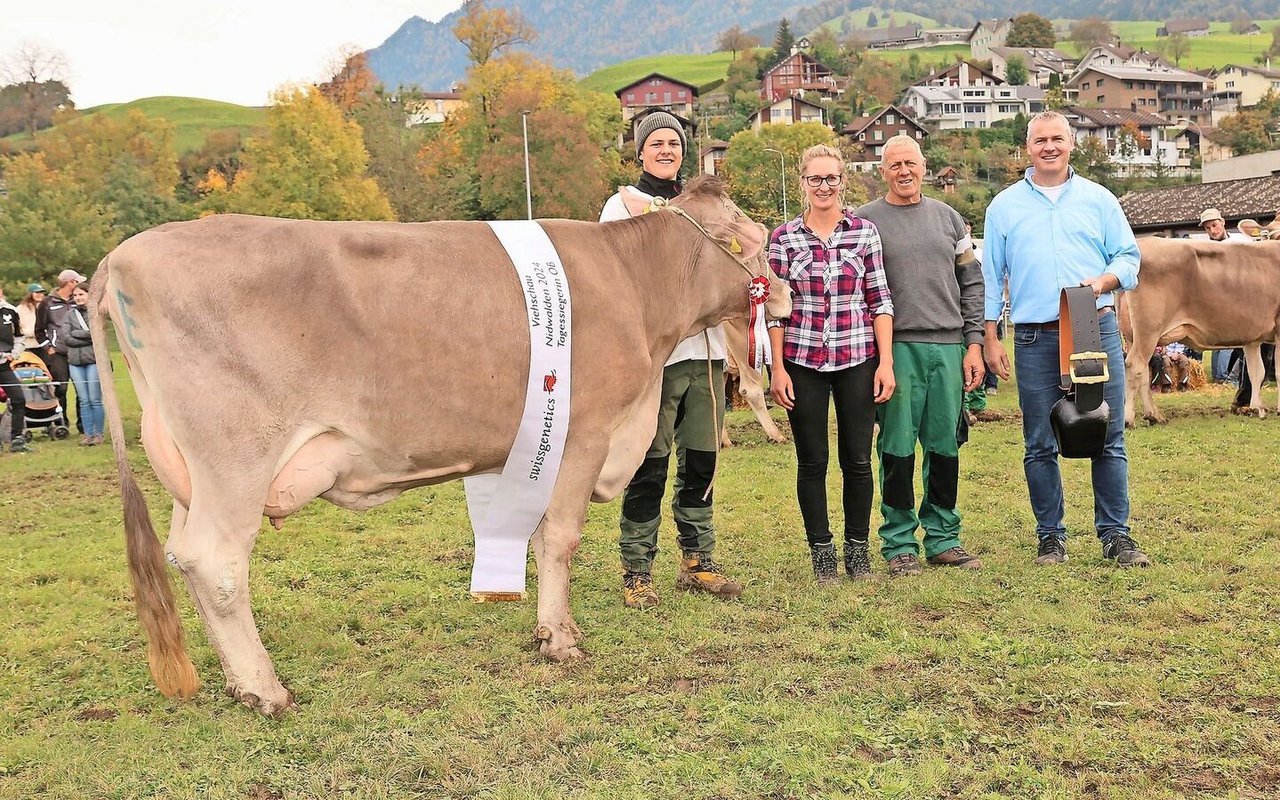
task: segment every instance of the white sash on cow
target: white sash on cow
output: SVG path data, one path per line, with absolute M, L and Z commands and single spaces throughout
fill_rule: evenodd
M 471 476 L 463 480 L 475 538 L 475 552 L 471 588 L 473 598 L 480 600 L 524 598 L 528 541 L 544 516 L 558 475 L 570 414 L 571 310 L 568 280 L 552 242 L 538 223 L 531 221 L 488 222 L 512 260 L 523 291 L 530 332 L 530 364 L 523 414 L 513 447 L 500 474 Z

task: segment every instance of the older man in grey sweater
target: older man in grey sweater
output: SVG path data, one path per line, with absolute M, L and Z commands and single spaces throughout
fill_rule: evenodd
M 916 529 L 924 528 L 924 553 L 929 565 L 979 569 L 983 563 L 960 546 L 960 515 L 956 512 L 958 479 L 958 429 L 964 392 L 983 381 L 982 329 L 984 289 L 982 273 L 961 215 L 949 206 L 921 194 L 926 161 L 916 140 L 902 134 L 889 139 L 884 148 L 880 169 L 889 189 L 887 196 L 860 207 L 856 213 L 876 224 L 882 240 L 884 265 L 894 303 L 893 358 L 898 391 L 878 409 L 882 524 L 880 531 L 882 552 L 894 577 L 921 573 Z M 921 442 L 924 494 L 917 513 L 914 495 L 916 441 Z

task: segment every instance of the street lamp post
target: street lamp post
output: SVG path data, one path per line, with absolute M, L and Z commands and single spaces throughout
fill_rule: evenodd
M 789 214 L 786 187 L 785 155 L 779 150 L 772 148 L 764 148 L 764 152 L 771 152 L 777 154 L 780 159 L 780 179 L 782 191 L 783 215 L 784 222 L 789 219 Z
M 529 155 L 528 140 L 527 117 L 531 112 L 527 110 L 521 111 L 523 143 L 526 192 L 527 219 L 532 220 L 532 208 Z

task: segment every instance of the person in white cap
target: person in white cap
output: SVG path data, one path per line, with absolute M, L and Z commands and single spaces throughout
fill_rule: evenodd
M 1210 240 L 1217 241 L 1226 241 L 1228 237 L 1225 220 L 1219 210 L 1215 208 L 1207 208 L 1200 214 L 1200 227 L 1205 230 Z
M 57 277 L 57 288 L 44 299 L 37 311 L 36 322 L 36 334 L 46 346 L 36 349 L 36 353 L 45 363 L 55 383 L 55 395 L 69 419 L 72 411 L 66 402 L 70 375 L 66 344 L 61 341 L 60 331 L 73 306 L 71 298 L 73 290 L 79 284 L 88 279 L 73 269 L 64 269 Z M 83 423 L 77 410 L 75 424 L 78 431 L 83 434 Z

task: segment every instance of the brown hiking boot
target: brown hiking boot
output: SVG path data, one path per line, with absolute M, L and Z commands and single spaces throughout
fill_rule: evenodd
M 979 570 L 983 568 L 983 562 L 977 557 L 968 553 L 961 547 L 956 546 L 927 559 L 927 563 L 931 566 L 940 567 L 954 567 L 972 570 Z
M 743 588 L 741 584 L 728 578 L 708 554 L 687 554 L 681 561 L 675 587 L 686 590 L 706 592 L 726 599 L 737 598 L 742 592 Z
M 918 558 L 914 553 L 903 553 L 890 559 L 888 563 L 889 575 L 892 577 L 900 577 L 920 575 L 923 571 Z
M 625 606 L 633 608 L 656 606 L 661 602 L 654 588 L 651 574 L 646 572 L 625 572 L 623 579 L 623 597 Z

